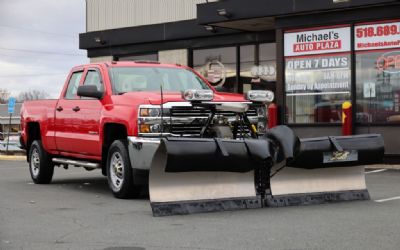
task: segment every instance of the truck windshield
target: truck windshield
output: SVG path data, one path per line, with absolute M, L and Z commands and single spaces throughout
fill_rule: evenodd
M 147 67 L 115 67 L 110 69 L 111 80 L 114 93 L 121 94 L 128 92 L 145 91 L 159 91 L 162 83 L 163 91 L 178 92 L 188 89 L 209 89 L 209 87 L 202 79 L 192 72 L 188 70 L 180 68 Z

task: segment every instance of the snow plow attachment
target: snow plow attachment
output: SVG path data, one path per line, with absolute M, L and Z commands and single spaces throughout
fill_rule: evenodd
M 381 135 L 375 134 L 369 134 L 365 135 L 324 137 L 305 139 L 300 140 L 300 147 L 293 158 L 287 158 L 286 163 L 284 168 L 274 167 L 271 171 L 270 188 L 271 194 L 266 200 L 267 206 L 305 205 L 350 200 L 364 200 L 369 199 L 369 194 L 366 187 L 364 169 L 364 165 L 381 163 L 384 155 L 384 143 Z
M 272 164 L 268 141 L 251 139 L 247 140 L 188 138 L 168 138 L 162 140 L 152 162 L 149 179 L 149 190 L 151 206 L 154 216 L 163 216 L 167 215 L 242 209 L 262 207 L 262 197 L 258 194 L 255 179 L 259 173 L 266 173 Z
M 163 138 L 156 152 L 151 165 L 149 179 L 149 190 L 151 206 L 154 216 L 160 216 L 253 208 L 314 204 L 345 200 L 357 200 L 370 199 L 365 182 L 364 165 L 381 163 L 384 153 L 384 142 L 380 135 L 374 134 L 350 136 L 324 137 L 299 140 L 291 129 L 285 126 L 278 126 L 269 130 L 267 134 L 256 139 L 247 139 L 241 140 L 213 138 Z

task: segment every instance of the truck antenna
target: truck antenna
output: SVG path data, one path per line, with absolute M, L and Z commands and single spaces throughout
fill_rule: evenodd
M 163 104 L 164 106 L 163 91 L 163 80 L 161 80 L 160 87 L 161 104 L 160 106 L 161 112 L 161 136 L 163 135 L 164 127 L 163 117 L 164 115 Z

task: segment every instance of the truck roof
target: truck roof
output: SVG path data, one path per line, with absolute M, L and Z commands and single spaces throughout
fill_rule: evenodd
M 91 63 L 82 65 L 75 66 L 74 68 L 81 68 L 94 65 L 98 66 L 113 67 L 158 67 L 179 68 L 186 68 L 186 67 L 179 64 L 171 64 L 161 63 L 156 61 L 152 61 L 141 60 L 137 61 L 111 61 L 95 63 Z

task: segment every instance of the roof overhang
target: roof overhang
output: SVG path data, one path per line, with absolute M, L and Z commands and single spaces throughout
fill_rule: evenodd
M 275 18 L 280 17 L 299 15 L 310 13 L 337 11 L 347 9 L 353 9 L 375 5 L 382 5 L 397 2 L 397 0 L 356 0 L 340 1 L 328 0 L 324 1 L 318 0 L 247 0 L 231 0 L 227 1 L 223 1 L 211 2 L 197 5 L 197 16 L 198 24 L 235 29 L 246 31 L 261 31 L 275 28 L 274 23 Z

